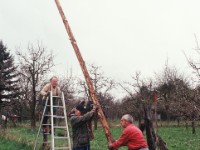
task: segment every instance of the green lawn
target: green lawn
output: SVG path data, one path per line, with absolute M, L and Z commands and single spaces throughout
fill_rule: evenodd
M 190 127 L 187 131 L 185 127 L 160 127 L 158 130 L 159 135 L 163 138 L 166 143 L 167 143 L 169 150 L 200 150 L 200 127 L 196 127 L 196 133 L 197 134 L 193 135 Z M 35 138 L 37 131 L 32 131 L 28 125 L 24 127 L 10 128 L 6 130 L 5 134 L 1 134 L 0 139 L 0 150 L 32 150 Z M 91 150 L 107 150 L 107 144 L 105 136 L 103 131 L 101 127 L 99 127 L 98 130 L 94 131 L 95 138 L 91 143 Z M 115 126 L 111 128 L 112 136 L 113 134 L 114 139 L 117 139 L 120 135 L 123 129 L 119 126 Z M 120 150 L 128 150 L 126 149 L 128 148 L 124 147 L 119 149 Z
M 159 128 L 158 132 L 167 144 L 169 149 L 170 150 L 200 150 L 200 127 L 197 127 L 196 130 L 196 134 L 192 134 L 191 128 L 186 129 L 185 127 L 161 127 L 163 128 Z
M 25 143 L 21 143 L 20 141 L 20 143 L 15 141 L 11 141 L 6 139 L 2 137 L 0 137 L 0 149 L 3 150 L 31 150 L 32 148 L 32 146 L 29 146 Z
M 98 128 L 98 130 L 94 131 L 95 138 L 91 143 L 91 150 L 105 150 L 109 149 L 107 147 L 107 142 L 105 136 L 105 135 L 102 128 Z M 120 127 L 114 127 L 110 129 L 113 137 L 115 138 L 113 139 L 117 139 L 120 135 L 122 131 L 122 128 Z M 119 150 L 127 150 L 127 148 L 126 147 L 123 147 L 119 148 Z

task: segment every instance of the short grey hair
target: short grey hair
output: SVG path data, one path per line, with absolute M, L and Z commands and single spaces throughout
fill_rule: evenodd
M 134 120 L 132 116 L 130 114 L 126 114 L 122 116 L 122 119 L 126 120 L 131 123 L 133 123 L 133 119 Z
M 50 79 L 50 82 L 54 77 L 57 81 L 59 79 L 55 76 L 52 76 Z

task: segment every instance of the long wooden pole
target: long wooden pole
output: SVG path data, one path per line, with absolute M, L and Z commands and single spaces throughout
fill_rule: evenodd
M 59 0 L 55 0 L 56 4 L 62 19 L 66 30 L 70 39 L 72 45 L 74 49 L 76 55 L 81 67 L 83 73 L 88 87 L 94 104 L 98 106 L 98 115 L 99 117 L 106 136 L 108 142 L 113 142 L 114 140 L 109 129 L 109 127 L 107 123 L 106 119 L 104 115 L 101 107 L 97 98 L 97 96 L 95 92 L 93 84 L 90 79 L 90 76 L 88 72 L 84 61 L 82 57 L 76 41 L 74 37 L 68 22 L 63 11 L 61 6 L 59 2 Z

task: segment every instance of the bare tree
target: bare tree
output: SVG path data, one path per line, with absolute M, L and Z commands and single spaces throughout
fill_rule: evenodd
M 185 52 L 184 54 L 186 58 L 188 63 L 195 72 L 195 73 L 197 76 L 197 85 L 195 89 L 190 92 L 190 104 L 193 103 L 192 110 L 194 110 L 194 112 L 192 112 L 193 116 L 192 114 L 192 121 L 193 119 L 192 123 L 193 133 L 195 133 L 195 128 L 194 121 L 196 117 L 194 116 L 198 116 L 200 111 L 199 110 L 200 107 L 199 106 L 198 98 L 199 94 L 199 86 L 200 70 L 200 65 L 199 61 L 200 49 L 198 41 L 196 34 L 193 36 L 195 37 L 196 47 L 194 49 L 196 52 L 196 58 L 193 57 L 195 56 L 191 57 L 193 58 L 186 56 Z M 196 114 L 198 115 L 193 115 Z M 194 94 L 191 94 L 192 93 Z M 194 96 L 191 96 L 192 95 Z
M 132 76 L 133 81 L 131 82 L 124 82 L 123 84 L 119 83 L 119 84 L 128 94 L 130 96 L 129 103 L 130 105 L 131 99 L 133 104 L 128 106 L 132 108 L 132 109 L 136 109 L 131 111 L 133 111 L 137 110 L 137 113 L 136 113 L 139 117 L 139 126 L 142 131 L 145 129 L 146 129 L 147 140 L 149 147 L 150 150 L 155 150 L 157 146 L 164 148 L 164 146 L 167 150 L 166 145 L 163 145 L 164 141 L 158 135 L 156 132 L 155 127 L 153 123 L 154 119 L 158 116 L 155 115 L 156 110 L 156 106 L 152 107 L 153 106 L 153 102 L 155 90 L 155 84 L 153 87 L 153 83 L 152 79 L 148 80 L 141 79 L 141 74 L 138 72 L 136 72 L 135 76 Z M 141 122 L 142 118 L 144 118 L 144 126 Z M 162 145 L 160 141 L 161 141 L 163 142 Z M 159 141 L 158 142 L 158 137 L 159 137 Z
M 59 86 L 61 90 L 62 91 L 63 91 L 65 99 L 66 107 L 67 111 L 70 111 L 74 106 L 74 102 L 75 104 L 74 100 L 76 99 L 75 96 L 76 92 L 77 94 L 77 88 L 76 77 L 73 76 L 71 72 L 68 75 L 68 73 L 64 76 L 59 78 Z
M 141 79 L 141 74 L 140 72 L 136 72 L 135 75 L 131 76 L 131 82 L 124 81 L 123 83 L 118 83 L 121 88 L 125 91 L 127 92 L 129 98 L 128 98 L 126 102 L 128 103 L 128 107 L 130 111 L 131 112 L 125 112 L 128 113 L 136 114 L 138 117 L 139 125 L 140 127 L 141 123 L 144 113 L 143 112 L 143 107 L 145 100 L 146 102 L 147 97 L 143 98 L 141 97 L 145 96 L 141 94 L 144 94 L 140 92 L 143 92 L 142 88 L 145 87 L 147 87 L 147 84 L 150 88 L 152 85 L 152 81 L 144 80 Z
M 158 109 L 164 111 L 167 117 L 167 120 L 169 123 L 171 111 L 170 109 L 172 108 L 171 106 L 172 102 L 175 98 L 176 87 L 175 82 L 176 79 L 180 79 L 178 78 L 180 77 L 176 68 L 175 67 L 171 67 L 168 65 L 168 61 L 166 61 L 165 67 L 161 73 L 155 73 L 156 79 L 155 81 L 157 85 L 157 89 L 159 94 L 160 99 L 158 101 Z
M 19 74 L 19 80 L 18 84 L 20 88 L 19 89 L 20 94 L 18 96 L 18 105 L 12 105 L 14 111 L 15 109 L 16 114 L 20 116 L 20 121 L 26 118 L 23 118 L 23 116 L 31 116 L 25 112 L 29 112 L 28 111 L 30 112 L 29 105 L 30 101 L 29 103 L 29 97 L 31 96 L 30 93 L 31 92 L 30 81 L 29 83 L 25 77 L 24 79 L 24 77 L 20 72 Z M 18 73 L 20 69 L 20 68 L 19 66 L 18 69 Z
M 187 124 L 187 121 L 191 121 L 192 133 L 195 134 L 195 120 L 198 119 L 198 115 L 200 114 L 200 110 L 199 99 L 198 88 L 196 89 L 192 89 L 189 84 L 189 81 L 181 79 L 177 79 L 175 82 L 176 86 L 175 101 L 174 99 L 173 105 L 175 105 L 171 112 L 174 114 L 177 114 L 177 116 L 186 120 L 186 122 Z
M 194 58 L 189 57 L 184 53 L 185 56 L 188 62 L 188 63 L 191 67 L 196 73 L 199 79 L 200 77 L 200 67 L 199 58 Z M 199 55 L 197 57 L 200 55 L 200 49 L 198 41 L 196 35 L 194 35 L 195 37 L 196 47 L 193 49 L 195 50 L 197 55 Z
M 198 114 L 199 106 L 197 98 L 199 94 L 198 93 L 198 88 L 194 89 L 191 88 L 193 87 L 189 84 L 192 82 L 189 82 L 188 78 L 184 77 L 184 75 L 179 73 L 175 67 L 171 68 L 170 68 L 167 63 L 165 67 L 161 74 L 156 76 L 157 82 L 157 91 L 158 89 L 160 99 L 158 101 L 160 109 L 164 110 L 168 121 L 170 120 L 170 116 L 176 117 L 179 125 L 179 120 L 181 119 L 185 119 L 187 128 L 188 121 L 191 121 L 193 132 L 195 131 L 195 125 L 194 127 L 195 121 L 194 123 L 195 119 L 196 118 L 194 114 Z
M 98 98 L 102 108 L 105 115 L 106 117 L 109 110 L 110 105 L 113 98 L 110 92 L 111 92 L 112 89 L 115 88 L 115 84 L 114 80 L 110 79 L 107 76 L 106 78 L 104 74 L 101 70 L 101 67 L 94 64 L 90 64 L 92 65 L 89 65 L 89 71 L 91 76 L 91 80 L 93 83 L 95 91 L 97 94 Z M 82 81 L 81 79 L 80 84 L 81 85 L 83 90 L 82 90 L 85 94 L 85 96 L 88 96 L 89 101 L 90 99 L 90 94 L 88 89 L 87 88 L 85 81 Z M 97 129 L 97 122 L 98 118 L 97 113 L 94 118 L 94 129 Z
M 26 93 L 26 99 L 29 104 L 29 108 L 31 112 L 31 127 L 34 128 L 35 128 L 36 124 L 35 115 L 36 102 L 37 96 L 37 91 L 39 91 L 39 86 L 41 83 L 42 79 L 43 79 L 45 74 L 49 72 L 50 70 L 54 65 L 53 61 L 53 57 L 52 52 L 48 52 L 47 50 L 41 43 L 37 42 L 37 44 L 28 44 L 27 51 L 26 53 L 23 53 L 21 49 L 18 49 L 16 52 L 17 55 L 19 60 L 19 65 L 20 69 L 19 71 L 21 75 L 25 80 L 24 84 L 29 84 L 28 91 L 24 91 L 25 95 Z

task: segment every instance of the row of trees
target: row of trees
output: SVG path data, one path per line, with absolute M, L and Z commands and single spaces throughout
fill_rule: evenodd
M 8 108 L 9 106 L 15 104 L 12 102 L 16 101 L 17 98 L 19 94 L 19 88 L 17 84 L 19 80 L 18 77 L 17 79 L 18 73 L 16 72 L 16 68 L 14 65 L 13 58 L 7 50 L 7 49 L 3 44 L 1 40 L 0 42 L 0 116 L 2 116 L 2 110 L 3 108 L 7 108 L 7 114 L 8 114 L 10 110 Z M 0 125 L 2 125 L 2 117 L 0 117 Z
M 53 62 L 53 57 L 52 53 L 45 53 L 47 52 L 45 48 L 40 45 L 42 44 L 38 42 L 37 45 L 29 44 L 27 48 L 27 52 L 25 53 L 21 50 L 16 50 L 16 54 L 18 57 L 18 63 L 15 63 L 13 57 L 1 40 L 0 44 L 0 48 L 1 60 L 0 64 L 1 68 L 0 67 L 1 72 L 0 74 L 1 80 L 0 91 L 1 89 L 0 96 L 0 109 L 1 115 L 3 114 L 11 118 L 12 114 L 16 114 L 19 116 L 25 116 L 22 114 L 29 114 L 31 118 L 31 124 L 34 129 L 35 125 L 35 116 L 36 104 L 38 93 L 40 87 L 43 82 L 45 74 L 47 74 L 54 65 Z
M 200 103 L 198 98 L 200 90 L 199 86 L 195 86 L 183 75 L 178 72 L 176 68 L 169 67 L 167 62 L 162 72 L 155 74 L 155 79 L 148 79 L 142 78 L 141 74 L 137 72 L 132 77 L 129 82 L 116 83 L 113 79 L 106 77 L 100 67 L 93 64 L 89 65 L 89 70 L 93 84 L 101 105 L 106 117 L 112 119 L 118 118 L 125 113 L 130 113 L 134 115 L 136 119 L 138 119 L 140 124 L 142 123 L 144 116 L 149 117 L 150 114 L 152 118 L 155 108 L 164 118 L 164 115 L 168 121 L 171 118 L 183 119 L 188 121 L 192 121 L 193 126 L 196 127 L 194 122 L 199 116 Z M 10 114 L 17 114 L 18 116 L 31 119 L 31 124 L 32 128 L 35 128 L 36 118 L 39 108 L 37 103 L 40 98 L 39 96 L 39 92 L 42 86 L 48 81 L 47 76 L 51 69 L 55 66 L 53 61 L 54 57 L 53 53 L 43 46 L 42 43 L 37 42 L 37 44 L 28 44 L 27 50 L 17 49 L 16 52 L 16 62 L 14 62 L 14 58 L 9 52 L 1 40 L 0 45 L 0 54 L 1 52 L 0 61 L 0 77 L 1 81 L 0 86 L 0 113 L 5 115 L 5 112 L 10 112 Z M 71 72 L 62 77 L 59 77 L 60 81 L 59 85 L 65 96 L 68 110 L 71 109 L 76 101 L 81 99 L 90 100 L 90 98 L 87 87 L 83 79 L 73 76 Z M 128 93 L 121 101 L 116 101 L 114 96 L 110 92 L 115 88 L 120 88 Z M 157 106 L 153 102 L 154 92 L 157 92 Z M 198 68 L 193 61 L 189 61 L 189 64 L 198 71 Z M 81 97 L 76 96 L 81 94 Z M 192 131 L 195 132 L 195 127 Z

